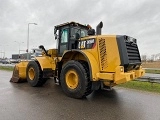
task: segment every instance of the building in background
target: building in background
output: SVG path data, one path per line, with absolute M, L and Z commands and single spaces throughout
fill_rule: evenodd
M 27 59 L 27 53 L 23 53 L 21 54 L 12 54 L 12 59 Z M 31 57 L 31 53 L 29 53 L 29 60 Z
M 32 50 L 29 54 L 29 59 L 39 56 L 43 55 L 42 54 L 42 50 L 40 49 L 35 48 L 37 49 L 32 49 Z M 27 53 L 22 53 L 20 54 L 12 54 L 12 59 L 27 59 Z
M 32 52 L 30 53 L 32 53 L 30 57 L 30 59 L 31 59 L 38 56 L 42 56 L 42 50 L 40 49 L 32 49 Z

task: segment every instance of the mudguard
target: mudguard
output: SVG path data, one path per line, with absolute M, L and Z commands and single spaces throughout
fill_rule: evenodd
M 86 51 L 72 50 L 73 51 L 68 51 L 62 56 L 62 60 L 61 60 L 62 62 L 64 58 L 65 61 L 65 58 L 69 57 L 72 53 L 73 57 L 75 55 L 78 53 L 82 54 L 86 60 L 89 66 L 90 74 L 90 80 L 95 81 L 99 80 L 98 79 L 96 74 L 100 71 L 99 64 L 96 60 L 95 58 L 90 52 Z
M 55 70 L 56 66 L 55 61 L 53 60 L 54 59 L 48 56 L 43 56 L 45 57 L 35 57 L 35 58 L 38 62 L 40 66 L 42 71 L 45 69 L 50 69 Z

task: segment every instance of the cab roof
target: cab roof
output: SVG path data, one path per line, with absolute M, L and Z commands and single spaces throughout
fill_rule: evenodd
M 68 22 L 58 25 L 56 25 L 55 28 L 58 28 L 56 29 L 69 25 L 75 26 L 79 26 L 83 27 L 88 28 L 87 25 L 84 25 L 77 22 L 71 21 L 72 22 Z

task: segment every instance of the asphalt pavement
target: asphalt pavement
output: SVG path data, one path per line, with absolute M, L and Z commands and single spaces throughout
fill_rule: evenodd
M 160 120 L 160 94 L 140 91 L 138 90 L 134 90 L 118 87 L 114 87 L 113 91 L 98 91 L 94 92 L 86 98 L 82 99 L 75 99 L 67 97 L 63 92 L 60 86 L 55 85 L 52 79 L 48 80 L 46 84 L 42 87 L 32 87 L 27 83 L 20 83 L 18 84 L 9 82 L 12 72 L 4 71 L 0 70 L 0 120 Z

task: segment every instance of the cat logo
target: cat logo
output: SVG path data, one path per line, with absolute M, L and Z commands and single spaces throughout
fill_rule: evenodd
M 95 39 L 89 39 L 87 40 L 79 41 L 78 46 L 79 49 L 91 49 L 94 43 L 95 43 Z
M 86 41 L 82 41 L 80 42 L 79 42 L 78 46 L 79 50 L 81 47 L 81 49 L 85 49 L 86 47 Z

